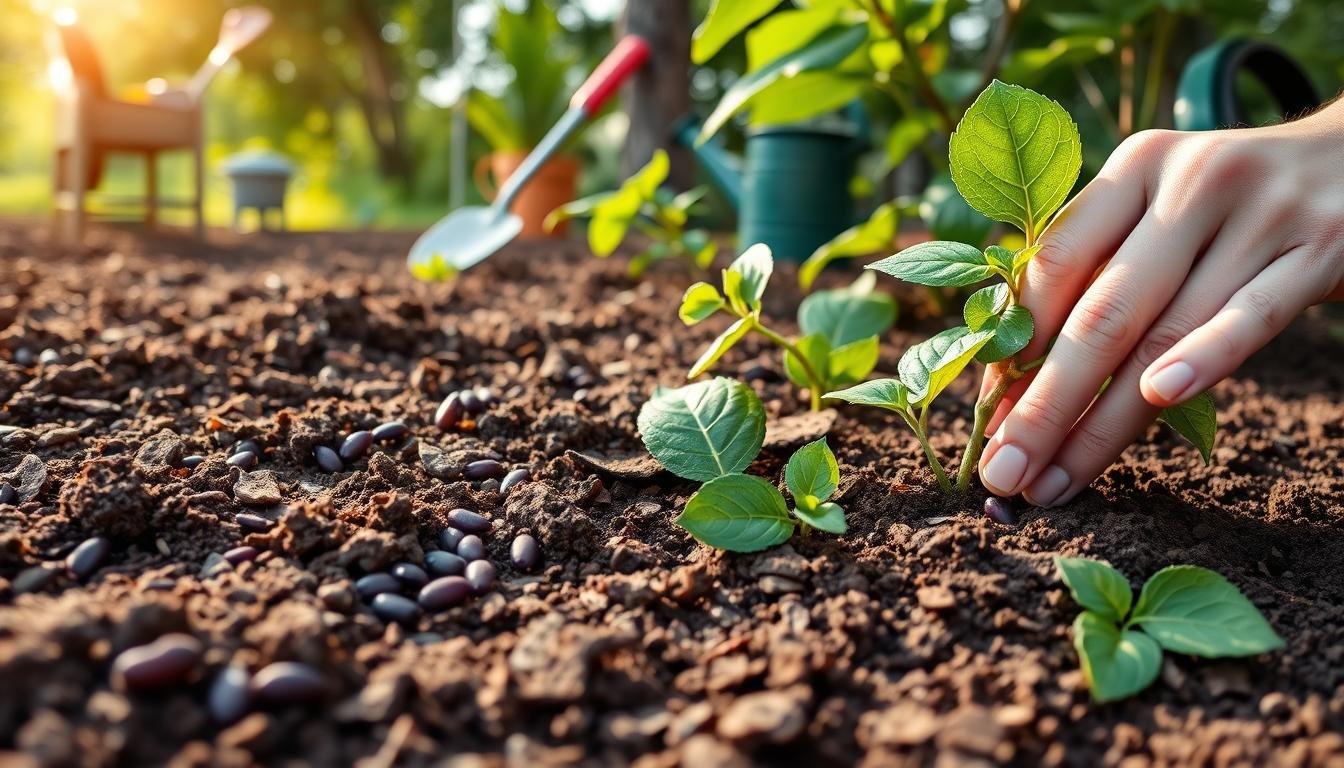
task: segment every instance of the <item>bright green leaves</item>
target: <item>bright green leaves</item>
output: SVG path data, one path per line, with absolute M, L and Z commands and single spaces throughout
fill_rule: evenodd
M 435 251 L 427 262 L 416 262 L 411 264 L 410 269 L 412 275 L 418 280 L 426 282 L 444 282 L 450 280 L 458 274 L 459 270 L 447 261 L 441 253 Z
M 974 246 L 952 241 L 931 241 L 912 246 L 893 255 L 868 265 L 868 269 L 876 270 L 905 281 L 928 286 L 967 286 L 995 275 L 994 269 L 987 262 L 982 251 Z
M 898 310 L 896 302 L 889 294 L 872 291 L 873 275 L 866 273 L 849 287 L 813 293 L 804 299 L 798 308 L 798 325 L 803 335 L 818 333 L 825 335 L 832 346 L 841 346 L 872 336 L 881 336 L 895 324 Z
M 867 381 L 844 390 L 827 393 L 826 397 L 854 404 L 872 406 L 903 413 L 907 412 L 911 405 L 909 388 L 898 379 L 887 378 Z
M 1032 243 L 1068 196 L 1081 168 L 1081 143 L 1076 126 L 1066 111 L 1052 100 L 1024 88 L 995 81 L 973 102 L 950 139 L 949 154 L 952 176 L 959 192 L 971 206 L 990 218 L 1018 226 Z
M 711 480 L 692 496 L 676 522 L 687 530 L 700 542 L 716 548 L 739 552 L 755 552 L 783 543 L 792 536 L 796 523 L 790 516 L 783 495 L 771 483 L 757 477 L 733 473 Z
M 705 19 L 693 32 L 691 58 L 697 64 L 704 64 L 735 36 L 755 22 L 770 13 L 783 0 L 714 0 Z
M 1204 392 L 1183 403 L 1165 409 L 1158 415 L 1158 420 L 1166 424 L 1189 441 L 1198 449 L 1206 464 L 1211 462 L 1217 427 L 1216 405 L 1210 393 Z
M 834 455 L 823 438 L 803 446 L 789 459 L 785 469 L 785 483 L 796 500 L 811 497 L 824 501 L 830 497 L 838 487 L 840 477 L 838 464 Z
M 965 327 L 956 327 L 942 332 L 908 350 L 898 363 L 898 370 L 901 380 L 909 390 L 912 405 L 919 408 L 927 407 L 956 377 L 991 339 L 994 334 L 985 331 L 973 332 Z
M 716 338 L 691 367 L 687 378 L 693 378 L 707 371 L 732 347 L 754 329 L 759 327 L 759 314 L 762 298 L 773 269 L 773 261 L 768 247 L 762 244 L 750 247 L 722 272 L 722 294 L 707 283 L 699 282 L 691 286 L 684 295 L 678 315 L 685 324 L 693 325 L 725 308 L 738 315 L 738 320 Z
M 868 255 L 889 249 L 895 239 L 899 218 L 897 204 L 889 202 L 878 207 L 866 221 L 846 230 L 816 249 L 799 269 L 799 284 L 805 290 L 810 290 L 816 278 L 829 263 L 839 258 Z
M 1280 648 L 1283 643 L 1254 605 L 1224 577 L 1208 569 L 1186 565 L 1165 567 L 1146 582 L 1131 616 L 1132 591 L 1125 576 L 1102 562 L 1088 559 L 1056 557 L 1055 564 L 1076 602 L 1085 609 L 1073 624 L 1074 644 L 1094 699 L 1103 703 L 1133 695 L 1154 682 L 1160 669 L 1162 649 L 1210 658 L 1253 655 Z
M 715 313 L 725 306 L 725 302 L 719 291 L 709 284 L 704 282 L 697 282 L 688 288 L 684 294 L 678 314 L 681 320 L 687 325 L 694 325 Z
M 730 304 L 741 314 L 746 314 L 759 312 L 763 295 L 773 270 L 773 260 L 769 247 L 758 243 L 746 249 L 723 273 L 724 292 Z
M 641 409 L 637 421 L 645 445 L 662 466 L 684 478 L 703 481 L 729 474 L 742 472 L 759 452 L 765 435 L 765 413 L 759 397 L 745 384 L 721 377 L 671 390 L 659 390 Z
M 1020 351 L 1030 342 L 1034 332 L 1034 323 L 1030 311 L 1024 306 L 1011 302 L 1007 284 L 998 283 L 979 290 L 969 298 L 964 308 L 964 318 L 970 331 L 992 333 L 992 338 L 975 356 L 976 360 L 983 363 L 991 363 L 1008 358 Z
M 688 373 L 688 378 L 693 378 L 706 372 L 729 350 L 750 332 L 756 324 L 753 316 L 747 316 L 739 319 L 732 324 L 711 343 L 691 367 Z

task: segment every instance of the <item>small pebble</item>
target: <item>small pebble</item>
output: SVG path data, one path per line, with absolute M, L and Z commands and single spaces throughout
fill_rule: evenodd
M 1013 510 L 1009 502 L 996 496 L 990 496 L 985 499 L 984 506 L 985 515 L 996 522 L 1008 525 L 1016 525 L 1018 521 L 1018 516 Z
M 409 427 L 404 423 L 400 421 L 391 421 L 379 425 L 372 432 L 372 436 L 375 441 L 384 442 L 399 440 L 411 433 Z
M 146 583 L 144 589 L 147 591 L 172 591 L 176 586 L 174 579 L 163 577 L 153 579 Z
M 443 530 L 439 537 L 439 545 L 444 551 L 455 553 L 461 541 L 467 534 L 463 531 L 454 527 L 450 527 Z
M 314 455 L 318 465 L 323 471 L 330 474 L 343 470 L 343 463 L 337 452 L 326 446 L 320 445 L 314 449 Z
M 439 611 L 459 604 L 466 600 L 473 592 L 472 584 L 465 577 L 454 575 L 449 575 L 434 580 L 425 585 L 419 592 L 417 599 L 418 604 L 426 610 L 433 611 Z
M 272 521 L 262 516 L 250 513 L 240 513 L 235 515 L 235 522 L 245 529 L 256 532 L 262 532 L 267 530 L 273 525 Z
M 405 624 L 411 624 L 418 620 L 422 614 L 422 609 L 417 603 L 402 595 L 391 593 L 383 593 L 374 597 L 371 603 L 371 607 L 375 614 L 384 620 Z
M 452 392 L 444 399 L 436 411 L 434 422 L 437 428 L 445 431 L 453 427 L 461 420 L 465 410 L 461 402 L 459 392 Z
M 15 505 L 19 502 L 19 495 L 15 488 L 8 482 L 0 482 L 0 504 Z
M 259 555 L 259 551 L 256 547 L 244 545 L 231 549 L 223 553 L 223 558 L 232 565 L 236 566 L 244 562 L 248 562 L 253 560 Z
M 180 463 L 181 468 L 193 469 L 206 461 L 206 457 L 201 455 L 190 455 L 183 458 Z
M 493 564 L 485 560 L 476 560 L 468 564 L 465 573 L 465 577 L 475 594 L 480 595 L 488 591 L 493 585 L 496 579 L 497 571 Z
M 121 690 L 135 690 L 159 687 L 177 682 L 186 677 L 197 666 L 203 651 L 203 645 L 194 636 L 180 633 L 171 633 L 163 636 L 148 644 L 129 648 L 118 655 L 112 664 L 112 679 Z
M 111 550 L 111 542 L 105 537 L 91 537 L 80 544 L 66 556 L 65 562 L 68 573 L 73 577 L 81 580 L 91 575 L 101 567 Z
M 428 574 L 420 567 L 411 563 L 400 563 L 393 566 L 390 570 L 391 575 L 407 588 L 417 590 L 424 586 L 429 580 Z
M 348 613 L 354 608 L 356 600 L 356 593 L 352 583 L 345 580 L 332 582 L 321 585 L 317 591 L 317 597 L 327 609 L 341 613 Z
M 466 561 L 454 553 L 443 551 L 431 551 L 426 554 L 425 563 L 430 573 L 436 576 L 460 575 L 465 571 Z
M 229 457 L 226 461 L 227 464 L 238 467 L 245 470 L 254 467 L 258 464 L 257 454 L 250 451 L 241 451 Z
M 459 392 L 459 400 L 463 408 L 468 414 L 477 415 L 485 411 L 486 407 L 484 403 L 478 398 L 474 390 L 466 389 Z
M 247 711 L 250 701 L 249 681 L 250 677 L 246 669 L 240 666 L 231 664 L 223 668 L 212 684 L 208 694 L 208 706 L 212 719 L 220 725 L 228 725 L 238 720 Z
M 369 431 L 361 430 L 352 433 L 345 438 L 339 450 L 339 457 L 346 462 L 353 462 L 363 457 L 372 445 L 374 440 L 373 434 Z
M 358 579 L 355 583 L 356 590 L 360 597 L 366 600 L 371 599 L 380 594 L 398 592 L 403 585 L 400 580 L 388 573 L 373 573 Z
M 463 538 L 457 547 L 456 554 L 468 562 L 478 560 L 484 557 L 484 544 L 480 537 L 475 535 L 468 535 Z
M 464 532 L 478 534 L 487 533 L 492 529 L 490 520 L 479 514 L 463 508 L 456 508 L 449 511 L 447 515 L 449 525 Z
M 530 471 L 526 468 L 518 468 L 507 473 L 501 481 L 499 489 L 500 493 L 507 493 L 514 486 L 529 479 L 530 475 Z
M 263 449 L 257 441 L 253 439 L 247 439 L 240 442 L 235 446 L 234 453 L 236 454 L 245 452 L 249 452 L 253 454 L 259 459 L 264 455 Z
M 31 366 L 35 360 L 33 353 L 28 348 L 20 348 L 14 351 L 13 360 L 17 365 L 25 367 Z
M 58 363 L 60 360 L 60 354 L 54 349 L 49 348 L 42 351 L 38 358 L 38 362 L 43 365 L 48 365 Z
M 497 478 L 503 475 L 505 471 L 504 466 L 498 461 L 491 459 L 484 459 L 468 463 L 464 472 L 466 478 L 470 480 L 482 480 L 488 478 Z
M 250 687 L 252 693 L 258 700 L 269 703 L 281 704 L 317 700 L 326 694 L 326 683 L 321 673 L 310 665 L 291 661 L 274 662 L 263 668 L 252 678 Z
M 475 389 L 475 394 L 477 398 L 484 406 L 488 407 L 492 405 L 496 402 L 496 397 L 493 391 L 487 387 L 479 387 Z
M 517 536 L 511 544 L 510 551 L 511 561 L 515 568 L 526 571 L 532 569 L 538 562 L 540 553 L 538 543 L 532 535 L 524 533 Z

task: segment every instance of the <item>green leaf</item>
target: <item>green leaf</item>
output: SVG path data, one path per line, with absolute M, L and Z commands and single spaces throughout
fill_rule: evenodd
M 551 232 L 562 222 L 570 219 L 590 216 L 599 204 L 615 195 L 615 192 L 603 192 L 574 200 L 557 207 L 549 213 L 544 220 L 543 227 L 547 232 Z
M 688 378 L 693 378 L 702 374 L 710 368 L 754 327 L 755 321 L 752 317 L 740 318 L 714 340 L 693 365 L 688 374 Z
M 822 70 L 835 66 L 860 47 L 867 38 L 868 30 L 864 24 L 834 27 L 822 33 L 806 45 L 769 63 L 737 80 L 726 92 L 705 122 L 696 143 L 702 143 L 719 130 L 731 117 L 744 108 L 753 97 L 775 81 L 811 71 Z
M 818 502 L 828 500 L 838 487 L 840 476 L 838 464 L 824 437 L 800 447 L 790 458 L 785 468 L 785 482 L 791 494 L 802 505 L 802 500 L 813 496 Z M 816 507 L 815 503 L 809 507 Z
M 1002 271 L 1003 276 L 1011 276 L 1013 273 L 1016 255 L 1013 251 L 998 245 L 990 245 L 985 250 L 985 258 L 988 263 Z
M 1066 111 L 1053 101 L 1031 91 L 996 80 L 976 98 L 951 137 L 949 155 L 953 179 L 959 192 L 975 209 L 993 219 L 1015 225 L 1028 235 L 1029 241 L 1042 231 L 1052 214 L 1065 202 L 1081 168 L 1081 144 L 1077 128 Z
M 963 316 L 967 326 L 972 331 L 978 331 L 983 329 L 998 318 L 1007 306 L 1009 297 L 1008 285 L 1001 283 L 997 283 L 978 290 L 969 297 L 963 309 Z
M 881 336 L 896 322 L 897 304 L 890 295 L 878 292 L 859 293 L 847 288 L 812 293 L 803 300 L 798 309 L 798 324 L 802 334 L 820 333 L 827 337 L 833 347 L 839 347 L 872 336 Z
M 867 269 L 876 270 L 908 282 L 930 286 L 963 286 L 972 284 L 993 276 L 995 271 L 985 262 L 985 256 L 978 247 L 962 243 L 949 241 L 931 241 L 914 245 L 895 254 L 868 265 Z
M 826 3 L 815 7 L 797 10 L 786 10 L 771 14 L 749 31 L 746 36 L 747 66 L 748 72 L 756 70 L 808 43 L 833 24 L 840 10 L 839 4 Z
M 676 521 L 700 542 L 713 547 L 738 552 L 758 551 L 786 542 L 797 525 L 789 515 L 783 495 L 772 484 L 758 477 L 739 474 L 728 474 L 709 481 L 693 495 Z
M 931 181 L 927 186 L 919 206 L 920 215 L 927 225 L 931 240 L 953 241 L 981 247 L 995 223 L 977 211 L 961 196 L 949 176 L 941 175 Z
M 1208 569 L 1190 565 L 1177 565 L 1161 569 L 1145 583 L 1129 623 L 1140 627 L 1167 650 L 1212 658 L 1217 657 L 1254 655 L 1282 647 L 1283 642 L 1255 606 L 1226 578 Z
M 829 367 L 831 347 L 825 336 L 819 333 L 802 337 L 794 342 L 817 375 L 823 379 L 823 385 L 829 377 Z M 784 362 L 786 375 L 798 387 L 810 387 L 814 386 L 808 377 L 805 369 L 792 352 L 784 351 Z
M 1114 50 L 1115 42 L 1111 37 L 1100 35 L 1073 35 L 1053 38 L 1047 46 L 1036 48 L 1018 48 L 1004 62 L 998 74 L 1006 81 L 1031 85 L 1041 80 L 1043 76 L 1064 67 L 1077 66 L 1099 57 L 1108 55 Z
M 1014 304 L 996 318 L 992 318 L 983 330 L 992 331 L 993 335 L 990 340 L 975 356 L 975 361 L 987 364 L 1000 361 L 1018 353 L 1029 344 L 1034 334 L 1034 321 L 1030 311 L 1024 305 Z
M 816 278 L 829 263 L 839 258 L 866 255 L 886 250 L 891 247 L 896 235 L 899 215 L 895 203 L 887 203 L 878 207 L 865 222 L 850 228 L 816 249 L 799 269 L 799 283 L 804 290 L 809 290 Z
M 468 93 L 466 103 L 466 113 L 467 121 L 476 132 L 482 136 L 490 147 L 497 151 L 525 151 L 529 149 L 524 131 L 517 118 L 501 100 L 482 91 L 474 89 Z
M 860 97 L 871 85 L 870 77 L 828 71 L 813 71 L 777 79 L 755 94 L 748 103 L 751 125 L 756 126 L 777 125 L 804 121 L 833 111 Z
M 1086 610 L 1078 616 L 1073 625 L 1074 645 L 1079 655 L 1083 673 L 1095 700 L 1099 702 L 1108 702 L 1128 697 L 1145 689 L 1155 680 L 1161 669 L 1162 649 L 1155 640 L 1140 632 L 1120 629 L 1109 619 Z
M 671 390 L 660 390 L 641 408 L 637 422 L 645 446 L 664 468 L 683 478 L 702 481 L 744 470 L 759 453 L 765 435 L 765 412 L 760 399 L 749 386 L 730 379 L 720 377 Z
M 724 300 L 717 289 L 705 282 L 697 282 L 689 287 L 684 293 L 678 315 L 683 322 L 689 326 L 697 324 L 721 309 L 725 306 Z
M 795 506 L 793 512 L 795 516 L 813 528 L 838 535 L 842 535 L 847 532 L 847 524 L 844 510 L 839 504 L 832 502 L 822 502 L 813 507 Z
M 587 237 L 591 249 L 599 258 L 611 255 L 623 240 L 631 223 L 638 214 L 644 201 L 638 190 L 624 184 L 619 190 L 596 204 L 592 210 L 592 217 L 588 227 Z
M 909 388 L 912 405 L 922 408 L 932 402 L 960 373 L 971 361 L 977 352 L 989 342 L 994 333 L 985 331 L 973 332 L 963 325 L 942 332 L 908 350 L 898 363 L 898 369 L 901 381 Z
M 938 119 L 936 113 L 920 110 L 897 121 L 892 127 L 887 136 L 883 161 L 879 171 L 884 175 L 899 166 L 909 154 L 919 148 L 932 132 L 937 129 Z
M 742 31 L 774 9 L 783 0 L 713 0 L 706 18 L 693 32 L 691 56 L 694 63 L 704 64 L 725 45 Z
M 1015 252 L 1012 270 L 1013 277 L 1016 278 L 1035 255 L 1040 251 L 1043 246 L 1039 244 L 1022 248 Z
M 903 413 L 908 411 L 910 404 L 910 392 L 904 383 L 897 379 L 887 378 L 863 382 L 847 389 L 827 393 L 824 397 L 854 404 L 872 406 Z
M 732 305 L 742 314 L 759 311 L 762 297 L 773 270 L 773 261 L 770 248 L 761 242 L 748 248 L 723 271 L 724 293 Z
M 623 183 L 622 189 L 630 188 L 636 190 L 644 202 L 650 201 L 654 199 L 658 189 L 666 180 L 670 169 L 670 160 L 667 152 L 662 149 L 656 149 L 653 153 L 649 162 Z
M 847 385 L 864 380 L 876 366 L 879 358 L 879 341 L 877 336 L 871 336 L 833 349 L 829 352 L 825 368 L 826 384 L 827 388 Z
M 1107 564 L 1094 559 L 1061 557 L 1057 556 L 1054 561 L 1061 578 L 1069 589 L 1074 599 L 1081 607 L 1113 622 L 1119 622 L 1125 618 L 1132 604 L 1132 591 L 1128 580 L 1118 571 Z
M 1216 404 L 1210 392 L 1204 392 L 1180 404 L 1166 408 L 1159 413 L 1158 420 L 1166 424 L 1189 441 L 1198 449 L 1206 464 L 1211 462 L 1217 427 Z
M 434 252 L 428 262 L 412 262 L 409 267 L 412 274 L 416 279 L 426 282 L 445 282 L 456 276 L 460 271 L 446 260 L 440 252 Z

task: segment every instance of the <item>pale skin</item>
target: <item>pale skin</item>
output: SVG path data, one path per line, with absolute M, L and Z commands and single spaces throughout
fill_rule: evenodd
M 1057 336 L 1044 364 L 1010 388 L 986 430 L 990 436 L 979 464 L 981 482 L 995 495 L 1021 495 L 1035 506 L 1058 506 L 1080 493 L 1143 433 L 1161 409 L 1184 401 L 1221 381 L 1311 305 L 1344 298 L 1344 99 L 1308 117 L 1274 127 L 1197 133 L 1145 131 L 1128 138 L 1040 238 L 1042 248 L 1025 272 L 1021 299 L 1036 319 L 1035 339 L 1018 359 L 1035 360 Z M 1113 379 L 1099 398 L 1097 393 L 1109 376 Z

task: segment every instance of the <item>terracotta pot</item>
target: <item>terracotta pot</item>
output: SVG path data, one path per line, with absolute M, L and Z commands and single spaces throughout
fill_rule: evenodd
M 524 239 L 534 239 L 563 236 L 567 226 L 562 222 L 551 234 L 544 231 L 543 224 L 545 217 L 554 209 L 574 199 L 579 168 L 578 162 L 568 157 L 554 157 L 548 161 L 522 190 L 509 208 L 523 220 L 523 227 L 520 237 Z M 494 200 L 500 185 L 516 170 L 526 156 L 524 151 L 495 151 L 483 157 L 477 162 L 474 175 L 477 188 L 486 200 Z

